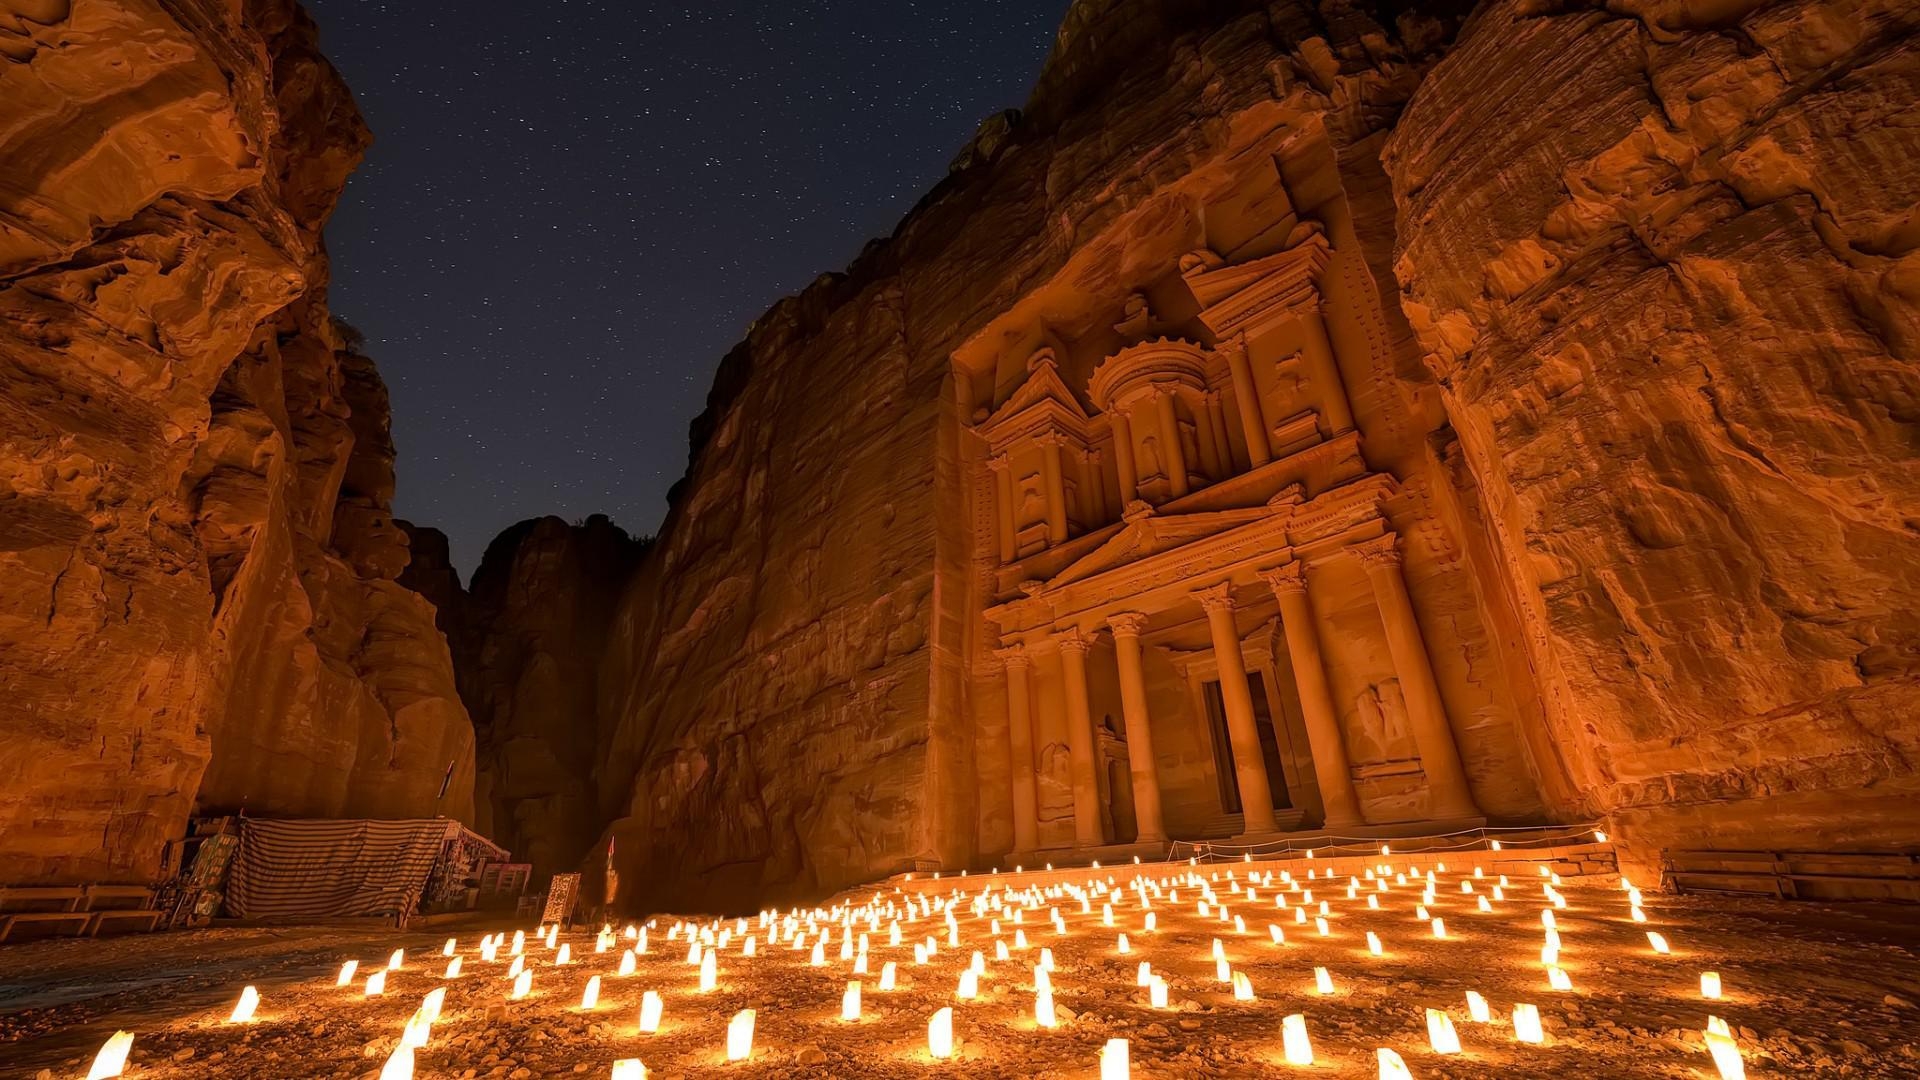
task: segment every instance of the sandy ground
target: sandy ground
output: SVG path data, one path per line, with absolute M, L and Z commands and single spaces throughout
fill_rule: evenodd
M 1543 941 L 1539 882 L 1516 881 L 1490 915 L 1443 877 L 1430 913 L 1445 918 L 1449 939 L 1437 941 L 1415 912 L 1418 886 L 1393 887 L 1376 910 L 1319 880 L 1309 915 L 1328 901 L 1330 937 L 1275 906 L 1272 888 L 1247 901 L 1220 870 L 1211 886 L 1248 931 L 1196 913 L 1200 892 L 1188 881 L 1154 901 L 1158 930 L 1142 931 L 1144 912 L 1132 894 L 1114 905 L 1115 929 L 1102 926 L 1101 900 L 1047 899 L 1023 917 L 1031 948 L 996 963 L 988 916 L 957 911 L 962 947 L 947 949 L 943 916 L 902 923 L 903 945 L 888 947 L 886 919 L 872 932 L 862 1020 L 842 1022 L 838 1007 L 852 964 L 840 960 L 838 931 L 821 968 L 753 923 L 759 954 L 741 957 L 739 936 L 718 952 L 718 988 L 701 994 L 683 940 L 666 940 L 675 918 L 660 916 L 633 977 L 614 975 L 620 949 L 596 955 L 592 933 L 564 934 L 576 961 L 562 968 L 530 937 L 533 995 L 509 1003 L 506 948 L 491 965 L 476 954 L 482 925 L 406 934 L 369 928 L 231 929 L 89 941 L 40 942 L 0 948 L 0 1076 L 84 1078 L 94 1050 L 118 1026 L 138 1035 L 126 1075 L 145 1079 L 374 1077 L 424 994 L 445 984 L 448 1003 L 414 1074 L 421 1077 L 607 1077 L 616 1058 L 639 1057 L 656 1076 L 1097 1077 L 1099 1048 L 1110 1038 L 1129 1039 L 1134 1077 L 1376 1077 L 1375 1047 L 1397 1049 L 1416 1077 L 1718 1078 L 1699 1031 L 1713 1013 L 1733 1026 L 1750 1076 L 1920 1077 L 1920 910 L 1900 905 L 1821 905 L 1645 896 L 1648 924 L 1634 924 L 1620 891 L 1569 884 L 1557 918 L 1572 991 L 1551 990 L 1538 954 Z M 398 946 L 409 953 L 380 998 L 333 986 L 342 959 L 375 971 Z M 1035 1026 L 1032 964 L 1051 947 L 1058 1028 Z M 759 1015 L 752 1059 L 729 1065 L 722 1052 L 728 1018 L 749 1006 Z M 926 1051 L 927 1019 L 950 1004 L 960 1045 L 955 1059 L 937 1063 Z M 1281 1018 L 1305 1015 L 1317 1063 L 1299 1068 L 1283 1061 Z M 1465 1052 L 1441 1056 L 1427 1047 L 1426 1008 L 1448 1009 Z M 1543 1046 L 1515 1042 L 1508 1014 L 1521 1000 L 1539 1006 L 1549 1036 Z M 1245 1003 L 1215 979 L 1214 937 L 1258 996 Z M 1141 959 L 1171 982 L 1171 1009 L 1154 1010 L 1134 979 Z M 989 960 L 978 1000 L 955 1000 L 956 981 L 976 948 Z M 637 1005 L 648 988 L 665 998 L 665 1021 L 657 1034 L 637 1032 Z M 245 983 L 263 995 L 257 1019 L 241 1026 L 223 1022 Z M 440 945 L 455 933 L 466 972 L 444 982 Z M 1493 1024 L 1468 1019 L 1467 989 L 1491 999 Z M 599 1007 L 581 1011 L 580 992 L 591 974 L 604 976 Z M 942 947 L 926 965 L 914 965 L 911 944 L 934 934 Z M 1721 973 L 1725 999 L 1700 998 L 1701 971 Z M 899 989 L 876 989 L 883 961 L 899 964 Z M 1337 992 L 1315 993 L 1314 967 L 1329 968 Z M 1652 953 L 1647 928 L 1671 940 L 1672 956 Z M 1366 930 L 1383 938 L 1384 956 L 1367 952 Z M 1128 932 L 1133 952 L 1117 954 L 1115 933 Z M 1047 918 L 1051 906 L 1067 921 L 1057 936 Z M 1001 933 L 1011 946 L 1015 925 L 1001 912 Z M 1271 921 L 1284 927 L 1286 944 L 1270 941 Z

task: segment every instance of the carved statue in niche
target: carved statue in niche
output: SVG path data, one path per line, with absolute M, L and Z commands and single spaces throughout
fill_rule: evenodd
M 1050 743 L 1041 748 L 1037 770 L 1039 811 L 1038 816 L 1041 821 L 1071 821 L 1074 813 L 1070 748 L 1061 743 Z
M 1139 439 L 1136 452 L 1137 460 L 1136 466 L 1138 476 L 1145 478 L 1163 475 L 1164 471 L 1160 464 L 1159 442 L 1157 434 L 1148 433 Z
M 1114 718 L 1109 713 L 1095 727 L 1097 743 L 1096 759 L 1103 833 L 1108 842 L 1120 842 L 1137 834 L 1129 759 L 1126 742 Z
M 1350 751 L 1355 761 L 1361 763 L 1377 763 L 1409 759 L 1417 756 L 1407 725 L 1405 703 L 1398 680 L 1391 678 L 1362 690 L 1355 698 L 1357 721 L 1351 733 Z
M 1183 420 L 1177 423 L 1183 451 L 1183 459 L 1188 465 L 1191 472 L 1195 464 L 1206 460 L 1200 448 L 1197 425 Z
M 1039 473 L 1034 473 L 1022 477 L 1019 482 L 1019 512 L 1016 518 L 1016 527 L 1023 528 L 1036 522 L 1044 522 L 1046 518 L 1046 501 L 1043 479 Z

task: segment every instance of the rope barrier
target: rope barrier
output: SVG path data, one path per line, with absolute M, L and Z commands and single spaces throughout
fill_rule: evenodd
M 1230 859 L 1243 860 L 1250 856 L 1292 855 L 1342 857 L 1376 853 L 1383 844 L 1394 854 L 1491 850 L 1496 843 L 1500 850 L 1524 851 L 1560 845 L 1596 833 L 1597 824 L 1536 827 L 1482 827 L 1414 837 L 1360 837 L 1321 833 L 1307 838 L 1288 838 L 1252 843 L 1234 843 L 1230 841 L 1172 841 L 1165 861 L 1171 863 L 1189 859 L 1207 862 Z

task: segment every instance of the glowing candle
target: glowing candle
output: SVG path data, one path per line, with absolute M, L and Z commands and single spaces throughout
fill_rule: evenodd
M 952 1007 L 943 1007 L 934 1014 L 928 1025 L 928 1046 L 931 1056 L 938 1060 L 945 1060 L 953 1055 Z
M 1322 995 L 1330 995 L 1334 993 L 1334 985 L 1329 970 L 1324 967 L 1315 967 L 1314 972 L 1317 992 Z
M 1035 1021 L 1040 1027 L 1052 1029 L 1056 1023 L 1056 1015 L 1051 986 L 1041 984 L 1037 989 L 1034 1008 Z
M 1646 935 L 1653 953 L 1660 955 L 1670 955 L 1670 945 L 1661 933 L 1648 931 Z
M 336 987 L 346 987 L 353 981 L 358 965 L 358 960 L 349 960 L 342 965 L 337 978 Z
M 1411 1071 L 1403 1059 L 1396 1051 L 1386 1048 L 1378 1048 L 1376 1052 L 1379 1080 L 1413 1080 Z
M 510 996 L 510 1000 L 520 1000 L 526 998 L 530 992 L 532 974 L 531 970 L 523 970 L 515 977 Z
M 700 963 L 703 955 L 703 950 L 697 939 L 689 934 L 689 945 L 686 960 L 686 964 L 693 965 Z M 822 961 L 820 946 L 816 944 L 814 953 L 816 965 Z M 797 944 L 801 939 L 796 939 Z
M 1709 1031 L 1705 1033 L 1705 1043 L 1713 1059 L 1722 1080 L 1744 1080 L 1745 1076 L 1744 1064 L 1736 1042 L 1732 1038 L 1720 1033 Z
M 638 1022 L 639 1031 L 643 1033 L 652 1033 L 657 1031 L 662 1017 L 663 1003 L 660 995 L 651 989 L 643 993 Z
M 1156 912 L 1148 911 L 1144 917 L 1143 925 L 1144 931 L 1155 931 L 1157 922 Z
M 841 1020 L 846 1021 L 858 1021 L 861 1016 L 861 993 L 862 985 L 859 980 L 848 981 L 842 996 Z
M 700 992 L 708 992 L 713 990 L 717 984 L 717 957 L 715 951 L 711 948 L 707 948 L 704 953 L 701 962 L 698 987 Z
M 407 1019 L 399 1044 L 409 1048 L 421 1048 L 426 1046 L 430 1038 L 432 1021 L 428 1019 L 424 1006 Z
M 443 979 L 453 979 L 459 977 L 462 967 L 462 957 L 456 956 L 449 960 L 443 975 Z
M 612 1074 L 612 1080 L 647 1080 L 647 1070 L 639 1058 L 630 1058 L 617 1060 L 613 1063 Z
M 1216 969 L 1216 981 L 1224 983 L 1232 982 L 1232 973 L 1228 961 L 1223 957 L 1215 959 Z
M 1647 921 L 1647 917 L 1642 908 L 1638 905 L 1631 906 L 1631 915 L 1632 921 L 1639 923 L 1643 923 Z
M 1269 924 L 1269 932 L 1271 940 L 1274 944 L 1285 944 L 1285 936 L 1284 931 L 1280 925 L 1276 924 Z
M 617 971 L 618 975 L 624 977 L 633 975 L 636 970 L 637 958 L 632 949 L 624 950 Z
M 1149 985 L 1153 976 L 1149 961 L 1141 961 L 1138 967 L 1137 972 L 1136 985 L 1144 987 Z
M 810 966 L 819 967 L 825 965 L 826 960 L 823 942 L 816 942 L 812 948 L 810 956 Z M 917 963 L 923 951 L 923 946 L 915 945 Z
M 745 1009 L 736 1014 L 730 1021 L 728 1026 L 726 1046 L 727 1060 L 732 1061 L 746 1060 L 751 1056 L 756 1012 L 752 1009 Z
M 1330 930 L 1328 921 L 1326 917 L 1323 916 L 1315 918 L 1314 922 L 1319 935 L 1324 937 L 1330 935 Z
M 1375 932 L 1369 931 L 1366 935 L 1367 942 L 1370 953 L 1375 956 L 1382 955 L 1382 946 L 1380 940 Z
M 601 989 L 601 979 L 600 975 L 593 975 L 587 982 L 584 988 L 581 1001 L 581 1009 L 590 1011 L 596 1007 Z
M 523 930 L 516 930 L 511 943 L 510 955 L 517 956 L 522 954 L 524 950 L 525 938 L 525 934 Z
M 1015 948 L 1023 950 L 1030 948 L 1023 928 L 1016 928 L 1014 943 Z
M 403 966 L 404 958 L 404 949 L 397 949 L 392 952 L 387 966 L 388 970 L 398 970 Z
M 1127 936 L 1124 932 L 1117 936 L 1116 947 L 1116 951 L 1121 954 L 1127 954 L 1130 950 L 1130 944 Z
M 1286 1061 L 1294 1065 L 1311 1065 L 1314 1059 L 1304 1014 L 1290 1014 L 1283 1019 L 1283 1044 Z
M 755 935 L 747 935 L 743 940 L 742 944 L 741 955 L 748 957 L 756 956 L 757 940 Z
M 1441 1010 L 1429 1008 L 1425 1011 L 1430 1046 L 1436 1053 L 1445 1054 L 1460 1053 L 1461 1047 L 1457 1034 L 1447 1013 Z
M 1447 934 L 1444 920 L 1440 918 L 1433 918 L 1430 924 L 1432 936 L 1437 939 L 1447 939 Z
M 1487 896 L 1479 896 L 1477 899 L 1477 908 L 1479 912 L 1486 913 L 1493 911 Z
M 87 1076 L 87 1080 L 101 1080 L 122 1075 L 134 1038 L 133 1034 L 125 1031 L 116 1031 L 98 1051 Z
M 385 969 L 375 972 L 367 978 L 364 988 L 364 996 L 371 997 L 380 995 L 384 993 L 386 977 Z
M 1114 1038 L 1107 1041 L 1100 1052 L 1100 1080 L 1130 1080 L 1129 1041 L 1122 1038 Z
M 1512 1018 L 1515 1039 L 1523 1043 L 1538 1044 L 1544 1042 L 1544 1035 L 1538 1010 L 1536 1006 L 1526 1003 L 1518 1003 L 1513 1007 Z
M 1491 1018 L 1490 1008 L 1486 998 L 1475 991 L 1466 991 L 1466 998 L 1471 1018 L 1477 1023 L 1491 1023 Z
M 1156 1009 L 1164 1009 L 1168 1007 L 1168 985 L 1164 979 L 1157 975 L 1152 975 L 1148 985 L 1150 1006 Z
M 1717 1016 L 1709 1015 L 1706 1030 L 1731 1038 L 1733 1033 L 1725 1020 Z
M 1042 969 L 1050 972 L 1055 969 L 1055 962 L 1050 948 L 1043 947 L 1040 951 L 1039 965 Z
M 1700 992 L 1702 997 L 1708 999 L 1719 999 L 1722 994 L 1722 988 L 1720 976 L 1717 972 L 1708 971 L 1701 974 L 1700 979 Z
M 413 1048 L 404 1044 L 397 1047 L 385 1062 L 379 1075 L 379 1080 L 412 1080 L 413 1075 L 414 1057 Z
M 1563 991 L 1569 991 L 1573 989 L 1571 980 L 1567 973 L 1561 968 L 1555 966 L 1548 969 L 1549 984 L 1554 990 Z
M 506 976 L 510 978 L 517 977 L 525 968 L 525 956 L 514 956 Z
M 229 1023 L 245 1023 L 252 1019 L 259 1003 L 259 995 L 255 987 L 247 984 L 243 989 L 237 1002 L 229 1017 Z
M 1234 999 L 1244 1001 L 1251 1001 L 1256 999 L 1249 977 L 1243 973 L 1235 972 L 1231 975 Z
M 978 974 L 973 968 L 966 968 L 961 973 L 955 996 L 963 1000 L 972 1000 L 977 996 Z
M 1003 939 L 996 939 L 995 944 L 996 961 L 1006 961 L 1010 959 L 1010 955 L 1006 941 Z

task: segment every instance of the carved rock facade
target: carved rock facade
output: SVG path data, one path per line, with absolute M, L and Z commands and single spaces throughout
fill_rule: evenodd
M 1625 16 L 1489 2 L 1462 25 L 1403 13 L 1390 28 L 1344 4 L 1079 2 L 1026 110 L 992 122 L 890 240 L 765 316 L 722 366 L 663 534 L 616 616 L 601 683 L 606 777 L 634 777 L 624 817 L 612 824 L 633 902 L 742 904 L 829 889 L 893 872 L 1123 853 L 1170 839 L 1267 838 L 1291 830 L 1381 833 L 1608 818 L 1638 853 L 1672 841 L 1889 845 L 1915 838 L 1911 401 L 1913 138 L 1891 116 L 1914 103 L 1912 7 L 1792 2 L 1714 9 L 1711 30 L 1674 6 Z M 1834 831 L 1855 808 L 1878 815 L 1872 834 Z
M 408 560 L 405 538 L 389 517 L 393 457 L 383 385 L 325 310 L 326 261 L 318 232 L 369 139 L 345 87 L 317 52 L 312 22 L 283 0 L 201 6 L 57 0 L 0 6 L 0 515 L 0 882 L 147 879 L 192 808 L 300 815 L 471 816 L 472 735 L 429 604 L 393 581 Z

